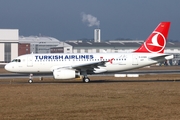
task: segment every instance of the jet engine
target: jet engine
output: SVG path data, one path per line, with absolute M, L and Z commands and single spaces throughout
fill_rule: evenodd
M 67 79 L 80 78 L 80 72 L 76 70 L 68 69 L 56 69 L 58 70 L 54 70 L 53 73 L 54 79 Z

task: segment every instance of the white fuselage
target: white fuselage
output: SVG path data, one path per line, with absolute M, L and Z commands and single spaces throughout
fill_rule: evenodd
M 83 54 L 30 54 L 19 56 L 19 57 L 15 59 L 17 60 L 6 65 L 5 69 L 12 72 L 25 73 L 52 73 L 54 69 L 59 68 L 68 68 L 72 69 L 77 66 L 81 66 L 93 63 L 97 63 L 101 61 L 105 63 L 106 64 L 97 66 L 98 68 L 99 69 L 94 68 L 94 73 L 110 72 L 123 71 L 138 68 L 156 63 L 162 61 L 156 61 L 149 58 L 165 55 L 164 54 L 142 53 L 95 53 L 87 54 L 89 53 L 85 53 Z M 164 59 L 161 60 L 163 61 Z

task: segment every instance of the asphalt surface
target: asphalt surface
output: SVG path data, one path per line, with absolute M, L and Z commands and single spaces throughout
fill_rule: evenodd
M 180 74 L 180 70 L 139 70 L 135 71 L 127 71 L 123 72 L 109 73 L 98 74 L 88 75 L 89 76 L 113 76 L 115 74 L 141 74 L 139 75 L 146 74 Z M 1 74 L 0 75 L 0 79 L 16 78 L 28 78 L 29 76 L 29 74 L 25 74 L 13 73 L 3 73 Z M 37 78 L 38 77 L 53 77 L 53 75 L 51 74 L 33 74 L 33 77 Z

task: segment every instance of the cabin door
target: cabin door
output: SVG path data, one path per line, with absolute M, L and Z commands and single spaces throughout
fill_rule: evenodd
M 33 56 L 28 56 L 27 59 L 27 67 L 33 67 Z
M 138 65 L 138 55 L 133 55 L 132 58 L 132 65 Z

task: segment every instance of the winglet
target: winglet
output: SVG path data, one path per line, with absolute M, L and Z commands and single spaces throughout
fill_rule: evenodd
M 170 25 L 170 22 L 161 22 L 156 28 L 150 35 L 142 45 L 136 50 L 134 52 L 150 53 L 164 53 L 164 49 L 166 44 L 168 33 Z

